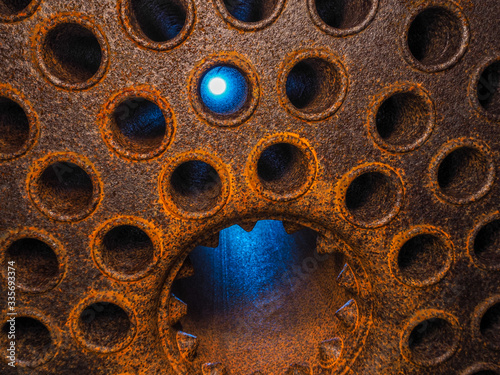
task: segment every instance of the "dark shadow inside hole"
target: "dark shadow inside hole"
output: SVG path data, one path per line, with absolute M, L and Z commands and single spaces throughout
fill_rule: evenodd
M 439 166 L 438 173 L 438 183 L 443 193 L 457 199 L 466 198 L 478 192 L 486 183 L 488 176 L 489 164 L 485 156 L 479 150 L 469 147 L 460 147 L 447 155 Z
M 498 375 L 498 372 L 491 370 L 481 370 L 483 371 L 476 372 L 471 375 Z
M 486 68 L 482 73 L 479 80 L 477 90 L 478 101 L 485 110 L 495 115 L 500 115 L 500 61 L 497 61 Z
M 181 31 L 185 24 L 187 16 L 187 9 L 184 1 L 178 0 L 131 0 L 131 8 L 138 23 L 144 34 L 150 39 L 155 42 L 166 42 L 176 37 Z
M 53 344 L 50 332 L 44 324 L 38 320 L 30 317 L 22 317 L 15 317 L 16 354 L 17 359 L 26 362 L 34 362 L 44 357 Z M 10 331 L 10 324 L 7 322 L 2 328 L 3 339 L 6 343 L 12 341 L 7 338 Z
M 362 23 L 368 16 L 373 5 L 373 0 L 316 0 L 315 3 L 318 14 L 323 21 L 328 25 L 334 28 L 341 29 L 347 29 L 355 27 Z
M 224 0 L 224 4 L 229 13 L 235 18 L 243 22 L 258 22 L 263 20 L 269 17 L 273 12 L 277 4 L 278 0 Z
M 424 321 L 417 325 L 410 334 L 409 341 L 409 347 L 415 359 L 420 360 L 432 360 L 440 357 L 450 351 L 453 347 L 455 339 L 455 335 L 451 324 L 445 320 L 440 318 L 432 318 Z
M 118 132 L 117 138 L 125 147 L 137 149 L 153 149 L 160 146 L 166 133 L 166 123 L 164 115 L 161 109 L 154 103 L 148 100 L 137 97 L 126 100 L 117 106 L 113 113 L 114 119 Z
M 447 247 L 440 239 L 433 235 L 429 234 L 421 234 L 409 239 L 401 248 L 398 257 L 398 265 L 404 277 L 408 277 L 418 281 L 423 281 L 434 276 L 438 273 L 445 267 L 447 258 L 449 256 Z
M 63 214 L 75 214 L 88 207 L 92 200 L 93 194 L 93 184 L 91 178 L 82 168 L 75 164 L 70 162 L 56 162 L 47 167 L 40 177 L 37 184 L 37 192 L 40 198 L 48 208 Z
M 120 307 L 112 303 L 106 302 L 97 302 L 87 307 L 81 314 L 79 318 L 79 327 L 87 341 L 92 344 L 107 347 L 116 345 L 126 338 L 131 327 L 131 323 L 127 313 Z
M 480 329 L 481 333 L 485 339 L 489 341 L 496 346 L 500 347 L 500 303 L 496 303 L 488 309 L 482 318 L 480 324 Z
M 383 218 L 394 208 L 397 201 L 397 197 L 398 191 L 389 177 L 382 173 L 378 172 L 367 172 L 354 179 L 346 191 L 345 202 L 347 208 L 353 216 L 363 221 L 369 222 L 378 220 Z
M 30 131 L 30 126 L 28 118 L 22 107 L 17 103 L 10 99 L 4 97 L 0 97 L 0 153 L 13 153 L 21 149 L 29 139 Z
M 86 81 L 93 77 L 98 71 L 101 64 L 102 56 L 102 51 L 99 42 L 94 34 L 90 30 L 83 26 L 75 23 L 64 23 L 56 26 L 46 34 L 44 53 L 45 62 L 50 71 L 60 79 L 72 83 L 81 83 Z
M 495 266 L 500 264 L 500 220 L 494 220 L 480 229 L 474 240 L 474 251 L 479 260 L 486 265 Z
M 334 281 L 345 263 L 345 257 L 340 254 L 319 255 L 316 251 L 316 231 L 304 229 L 290 235 L 286 233 L 280 221 L 264 220 L 257 222 L 253 230 L 247 233 L 237 225 L 221 230 L 217 249 L 199 246 L 188 255 L 194 267 L 194 275 L 184 279 L 176 279 L 172 288 L 173 294 L 188 304 L 188 313 L 181 321 L 182 329 L 201 338 L 199 352 L 209 357 L 223 355 L 234 359 L 243 349 L 246 354 L 240 363 L 230 361 L 228 371 L 234 374 L 248 374 L 257 367 L 269 373 L 279 373 L 279 369 L 290 361 L 300 361 L 323 339 L 330 338 L 336 331 L 335 311 L 349 299 L 346 291 Z M 279 351 L 271 350 L 274 345 L 281 347 Z
M 22 11 L 27 7 L 28 7 L 33 0 L 0 0 L 0 14 L 11 15 L 13 15 Z
M 413 143 L 423 136 L 429 125 L 430 115 L 430 110 L 426 104 L 424 99 L 414 94 L 405 92 L 407 93 L 397 93 L 386 99 L 379 108 L 376 117 L 376 125 L 378 133 L 383 140 L 394 145 L 404 145 Z
M 462 39 L 460 21 L 455 14 L 445 8 L 437 7 L 432 7 L 424 10 L 416 17 L 409 28 L 407 40 L 410 51 L 414 57 L 424 65 L 434 65 L 446 63 L 460 50 Z
M 303 61 L 293 67 L 288 76 L 286 84 L 286 94 L 290 101 L 296 108 L 300 109 L 305 107 L 312 102 L 318 93 L 318 79 L 316 71 L 311 65 Z
M 37 239 L 31 238 L 23 238 L 16 241 L 7 249 L 6 258 L 7 261 L 15 261 L 18 283 L 29 288 L 39 289 L 47 286 L 47 284 L 57 280 L 59 273 L 59 264 L 57 256 L 51 247 L 45 243 Z
M 103 262 L 114 270 L 127 274 L 133 274 L 145 269 L 153 260 L 154 256 L 154 246 L 150 238 L 142 229 L 129 225 L 121 225 L 112 229 L 104 236 L 103 243 L 102 253 Z
M 170 184 L 173 191 L 172 197 L 175 203 L 179 205 L 184 209 L 188 211 L 203 211 L 208 210 L 216 205 L 219 200 L 222 193 L 222 182 L 216 170 L 210 165 L 202 161 L 196 160 L 190 160 L 179 165 L 174 171 L 170 179 Z

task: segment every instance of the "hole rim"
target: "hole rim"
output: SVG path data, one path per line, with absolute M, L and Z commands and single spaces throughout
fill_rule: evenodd
M 155 269 L 163 253 L 163 244 L 162 237 L 155 225 L 142 218 L 131 216 L 118 216 L 107 221 L 94 231 L 91 237 L 91 245 L 92 257 L 98 269 L 107 276 L 119 281 L 137 281 L 146 277 Z M 121 226 L 132 226 L 141 229 L 149 238 L 153 245 L 153 259 L 145 267 L 138 271 L 133 273 L 125 273 L 117 270 L 106 262 L 102 254 L 104 246 L 103 243 L 106 236 L 110 231 Z
M 337 185 L 336 190 L 336 205 L 340 207 L 340 212 L 345 219 L 352 224 L 359 227 L 373 229 L 386 225 L 394 219 L 398 214 L 403 204 L 405 196 L 405 187 L 402 179 L 398 172 L 390 166 L 376 162 L 362 164 L 352 169 L 343 176 Z M 376 219 L 372 221 L 366 221 L 353 215 L 346 205 L 346 197 L 347 191 L 353 181 L 357 178 L 367 173 L 379 173 L 387 176 L 397 190 L 395 196 L 395 201 L 392 207 L 385 216 Z
M 500 350 L 500 343 L 495 343 L 488 339 L 482 334 L 481 329 L 481 323 L 482 319 L 489 309 L 495 305 L 500 304 L 500 294 L 498 294 L 488 298 L 484 301 L 479 304 L 474 311 L 472 317 L 472 321 L 471 328 L 473 336 L 477 337 L 481 342 L 491 349 L 496 350 Z
M 475 241 L 477 236 L 482 229 L 488 225 L 500 219 L 500 212 L 497 211 L 491 214 L 486 215 L 478 221 L 469 235 L 467 243 L 468 245 L 468 254 L 472 261 L 475 266 L 486 270 L 493 271 L 500 271 L 500 262 L 497 264 L 488 264 L 482 261 L 477 255 L 475 249 Z
M 449 235 L 439 228 L 429 225 L 420 225 L 411 228 L 393 237 L 389 260 L 389 266 L 391 275 L 404 285 L 415 287 L 424 287 L 433 285 L 437 283 L 445 277 L 453 265 L 455 258 L 455 248 Z M 426 278 L 418 279 L 404 275 L 399 266 L 398 261 L 399 254 L 402 248 L 407 242 L 420 235 L 430 235 L 442 242 L 446 249 L 446 259 L 442 268 L 437 272 Z
M 163 97 L 159 91 L 152 87 L 146 86 L 138 86 L 136 87 L 130 87 L 119 91 L 113 94 L 107 101 L 99 115 L 99 125 L 102 137 L 107 146 L 113 150 L 119 157 L 134 161 L 141 161 L 153 159 L 161 156 L 172 143 L 177 129 L 177 123 L 175 115 L 172 108 L 166 98 Z M 158 106 L 162 112 L 165 120 L 165 133 L 162 141 L 158 147 L 152 148 L 148 151 L 135 151 L 131 148 L 124 145 L 119 141 L 118 130 L 115 125 L 114 112 L 121 104 L 128 100 L 132 100 L 137 98 L 144 99 Z
M 279 17 L 283 11 L 286 0 L 277 0 L 277 2 L 272 13 L 268 16 L 260 21 L 254 22 L 250 22 L 240 21 L 229 12 L 226 7 L 223 0 L 215 0 L 214 3 L 217 12 L 228 25 L 244 31 L 256 31 L 261 30 L 269 26 L 275 22 Z
M 196 19 L 196 12 L 193 0 L 184 0 L 186 8 L 186 17 L 184 25 L 180 32 L 172 39 L 162 42 L 156 42 L 148 38 L 141 28 L 132 12 L 130 0 L 118 0 L 118 9 L 120 20 L 120 25 L 124 30 L 126 35 L 141 48 L 151 49 L 158 51 L 166 51 L 171 50 L 181 45 L 189 36 L 193 30 Z
M 6 84 L 0 84 L 0 97 L 10 100 L 19 105 L 24 112 L 28 120 L 29 130 L 28 138 L 24 143 L 17 151 L 8 153 L 0 152 L 0 161 L 9 161 L 21 157 L 33 149 L 38 140 L 40 133 L 40 124 L 38 116 L 33 107 L 26 97 L 19 91 Z
M 442 146 L 431 160 L 429 168 L 429 177 L 431 189 L 434 193 L 442 202 L 458 205 L 463 205 L 472 203 L 477 201 L 484 197 L 492 188 L 496 175 L 494 161 L 489 146 L 485 143 L 477 139 L 464 137 L 449 141 Z M 439 167 L 446 157 L 460 148 L 471 148 L 480 153 L 485 159 L 488 169 L 486 177 L 480 189 L 476 191 L 468 196 L 459 198 L 444 193 L 439 185 L 438 178 Z
M 124 296 L 112 291 L 92 293 L 80 301 L 70 314 L 69 322 L 71 333 L 76 341 L 85 348 L 94 352 L 106 354 L 115 353 L 121 351 L 131 344 L 135 337 L 138 329 L 136 315 L 135 317 L 133 306 L 128 299 Z M 80 317 L 83 311 L 94 304 L 103 302 L 115 305 L 122 309 L 128 316 L 130 325 L 127 333 L 123 340 L 113 345 L 105 346 L 90 342 L 81 331 L 79 324 Z
M 87 157 L 71 152 L 55 152 L 33 162 L 27 177 L 27 185 L 28 195 L 31 201 L 38 210 L 46 216 L 57 221 L 64 222 L 75 222 L 83 220 L 93 213 L 101 202 L 103 198 L 103 188 L 101 180 L 94 166 Z M 39 180 L 44 172 L 48 168 L 53 164 L 58 162 L 68 162 L 76 165 L 84 171 L 91 180 L 93 189 L 91 201 L 85 208 L 72 214 L 65 214 L 53 209 L 40 198 L 38 192 L 40 185 Z
M 423 145 L 430 137 L 436 125 L 436 111 L 435 104 L 430 95 L 425 89 L 418 84 L 414 83 L 403 83 L 388 87 L 375 96 L 370 106 L 370 110 L 367 124 L 369 134 L 375 143 L 384 150 L 393 153 L 404 153 L 414 151 Z M 398 94 L 407 94 L 414 95 L 423 100 L 428 110 L 425 114 L 428 118 L 427 125 L 424 132 L 417 138 L 411 142 L 400 145 L 388 142 L 381 137 L 377 129 L 377 115 L 382 105 L 389 99 Z
M 318 163 L 317 156 L 315 152 L 308 141 L 296 134 L 290 133 L 281 133 L 272 135 L 260 140 L 250 153 L 245 169 L 245 173 L 249 184 L 253 190 L 263 197 L 273 201 L 284 202 L 293 200 L 299 198 L 307 193 L 311 188 L 317 176 L 318 170 Z M 258 174 L 258 162 L 263 152 L 271 146 L 282 143 L 288 144 L 297 148 L 305 162 L 306 168 L 306 172 L 304 182 L 297 188 L 285 193 L 280 193 L 267 188 L 263 184 Z
M 405 359 L 417 365 L 428 367 L 435 366 L 451 358 L 458 350 L 463 333 L 457 318 L 453 315 L 442 310 L 430 309 L 418 311 L 406 324 L 402 331 L 400 343 L 400 349 L 402 354 Z M 454 341 L 451 347 L 443 354 L 438 357 L 427 359 L 416 358 L 413 354 L 409 346 L 409 338 L 414 329 L 421 323 L 431 319 L 440 319 L 445 321 L 450 324 L 454 334 Z
M 333 27 L 327 24 L 320 16 L 317 10 L 315 0 L 307 0 L 307 7 L 309 15 L 313 22 L 315 26 L 325 33 L 335 37 L 345 37 L 354 35 L 359 33 L 366 29 L 370 25 L 374 19 L 378 11 L 379 5 L 379 0 L 372 0 L 371 8 L 369 12 L 362 22 L 355 26 L 348 28 L 342 29 Z
M 500 375 L 500 366 L 496 365 L 492 363 L 480 362 L 482 363 L 477 363 L 467 368 L 467 369 L 460 373 L 460 375 L 478 375 L 476 374 L 482 371 L 489 371 L 498 372 Z
M 165 162 L 165 166 L 159 176 L 159 185 L 158 189 L 160 193 L 160 200 L 163 204 L 165 209 L 169 212 L 181 218 L 188 219 L 200 219 L 212 217 L 218 213 L 226 204 L 229 198 L 233 182 L 228 172 L 229 168 L 219 158 L 214 155 L 210 154 L 203 150 L 196 150 L 184 153 L 172 158 Z M 202 211 L 188 211 L 175 202 L 170 191 L 170 182 L 172 175 L 177 168 L 184 163 L 191 161 L 200 161 L 205 163 L 214 168 L 220 179 L 221 183 L 221 193 L 216 204 L 208 210 Z
M 323 120 L 331 116 L 339 110 L 345 99 L 348 91 L 349 82 L 346 70 L 340 59 L 330 51 L 326 50 L 315 50 L 311 49 L 292 53 L 287 56 L 280 67 L 277 87 L 279 102 L 292 116 L 305 121 L 318 121 Z M 294 106 L 286 94 L 286 86 L 289 74 L 295 66 L 301 62 L 314 59 L 321 60 L 331 66 L 335 71 L 337 75 L 335 82 L 339 90 L 336 94 L 336 97 L 328 108 L 320 111 L 316 111 L 306 112 Z
M 16 353 L 16 365 L 22 368 L 36 368 L 48 362 L 58 354 L 61 344 L 62 339 L 61 335 L 61 331 L 52 319 L 36 308 L 16 307 L 17 313 L 16 318 L 20 318 L 22 317 L 34 319 L 43 324 L 49 332 L 52 342 L 50 346 L 43 356 L 40 356 L 38 360 L 20 360 Z M 7 316 L 2 319 L 1 324 L 2 329 L 7 322 Z M 9 362 L 4 354 L 2 358 L 5 362 Z
M 12 244 L 19 240 L 26 239 L 35 239 L 40 241 L 49 246 L 53 251 L 57 258 L 58 264 L 58 276 L 46 281 L 44 287 L 36 288 L 25 284 L 19 281 L 19 277 L 17 277 L 16 284 L 16 288 L 22 292 L 35 294 L 48 292 L 60 284 L 63 279 L 66 275 L 67 269 L 67 254 L 65 248 L 56 238 L 44 230 L 24 227 L 11 231 L 10 232 L 5 240 L 0 242 L 0 264 L 6 264 L 7 258 L 7 251 Z M 8 280 L 6 267 L 2 267 L 1 274 L 6 281 Z
M 210 55 L 195 66 L 188 79 L 188 94 L 191 105 L 197 115 L 201 120 L 209 125 L 221 127 L 234 127 L 242 124 L 248 121 L 256 110 L 260 97 L 260 89 L 258 76 L 253 66 L 247 58 L 240 54 L 235 52 L 223 52 L 216 54 Z M 199 87 L 202 79 L 207 71 L 221 65 L 226 65 L 238 69 L 246 79 L 248 86 L 248 97 L 242 108 L 234 113 L 225 115 L 216 113 L 209 110 L 204 104 L 199 93 Z
M 484 118 L 495 121 L 500 121 L 500 113 L 498 114 L 492 113 L 484 108 L 480 102 L 477 93 L 477 88 L 480 82 L 483 72 L 487 69 L 492 65 L 496 63 L 500 63 L 500 55 L 492 58 L 491 57 L 484 60 L 476 69 L 474 73 L 470 82 L 469 89 L 469 99 L 474 109 Z
M 109 44 L 100 26 L 96 23 L 94 19 L 82 13 L 60 13 L 42 21 L 34 28 L 34 42 L 33 57 L 35 64 L 39 69 L 44 77 L 51 83 L 57 87 L 65 90 L 76 91 L 88 89 L 96 85 L 103 80 L 109 68 Z M 101 63 L 96 73 L 86 81 L 72 83 L 58 77 L 47 64 L 44 57 L 44 48 L 48 34 L 57 27 L 65 24 L 74 24 L 83 27 L 92 33 L 100 45 L 101 53 Z
M 42 0 L 32 0 L 25 8 L 18 12 L 8 15 L 0 13 L 0 22 L 9 23 L 13 23 L 18 22 L 30 17 L 37 11 L 40 4 Z
M 418 70 L 428 73 L 440 72 L 455 66 L 462 59 L 469 47 L 470 39 L 470 27 L 468 19 L 460 8 L 452 2 L 448 2 L 444 0 L 425 0 L 415 8 L 406 20 L 402 34 L 401 45 L 402 54 L 407 63 Z M 444 62 L 435 64 L 424 64 L 415 58 L 409 47 L 407 40 L 410 28 L 416 18 L 424 11 L 433 8 L 441 8 L 449 12 L 455 16 L 459 23 L 461 34 L 460 46 L 451 58 Z

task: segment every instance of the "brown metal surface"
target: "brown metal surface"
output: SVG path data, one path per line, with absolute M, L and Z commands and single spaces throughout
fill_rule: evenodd
M 1 374 L 327 374 L 500 374 L 500 183 L 500 3 L 496 0 L 350 0 L 264 0 L 258 17 L 250 22 L 235 19 L 222 0 L 169 0 L 180 12 L 184 26 L 174 37 L 159 37 L 141 20 L 139 0 L 0 0 L 0 250 Z M 206 69 L 223 64 L 235 66 L 246 78 L 249 96 L 241 109 L 227 116 L 211 112 L 199 98 L 199 83 Z M 16 369 L 8 365 L 8 261 L 16 261 Z M 124 132 L 128 116 L 153 104 L 164 121 L 160 132 L 139 136 Z M 301 69 L 316 76 L 298 97 L 287 95 L 287 79 Z M 259 220 L 281 220 L 290 234 L 285 245 L 272 245 L 275 238 Z M 245 296 L 254 287 L 260 304 L 230 300 L 241 280 Z M 236 224 L 245 229 L 234 239 L 219 231 Z M 260 242 L 247 248 L 242 239 L 261 233 Z M 202 305 L 212 292 L 223 304 Z M 211 284 L 204 281 L 223 269 L 222 275 Z M 246 249 L 252 256 L 241 256 L 229 249 Z M 268 282 L 265 273 L 273 272 L 279 282 Z M 199 244 L 215 249 L 204 256 Z

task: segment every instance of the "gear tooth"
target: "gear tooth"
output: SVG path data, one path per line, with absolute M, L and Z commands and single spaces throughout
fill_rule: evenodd
M 226 375 L 227 373 L 226 369 L 225 369 L 224 365 L 219 362 L 214 362 L 216 363 L 206 363 L 202 365 L 202 371 L 203 375 Z
M 292 222 L 287 221 L 283 221 L 283 225 L 286 232 L 289 235 L 299 231 L 303 229 L 305 229 L 305 227 L 299 224 Z
M 254 228 L 257 222 L 255 221 L 250 221 L 246 222 L 241 222 L 237 224 L 241 227 L 241 228 L 247 232 L 251 232 Z
M 178 331 L 176 335 L 177 346 L 182 357 L 186 358 L 187 360 L 192 361 L 195 357 L 199 342 L 197 337 L 193 335 L 186 333 L 187 332 Z
M 169 304 L 168 308 L 169 314 L 169 324 L 172 325 L 176 324 L 183 317 L 187 314 L 187 304 L 172 294 L 169 300 L 168 304 Z
M 358 317 L 358 309 L 356 301 L 353 299 L 351 299 L 338 310 L 337 310 L 335 314 L 338 319 L 346 326 L 350 329 L 353 329 L 356 325 Z
M 331 339 L 325 340 L 319 343 L 319 356 L 320 362 L 323 367 L 331 367 L 337 362 L 340 357 L 342 350 L 342 340 L 337 337 Z
M 346 263 L 337 278 L 337 281 L 338 285 L 354 293 L 358 293 L 358 288 L 356 279 L 354 273 L 349 265 Z
M 217 232 L 217 233 L 207 238 L 199 244 L 202 246 L 213 248 L 217 248 L 219 244 L 219 232 Z
M 286 372 L 286 375 L 312 375 L 312 371 L 311 367 L 307 364 L 294 364 L 290 365 Z
M 185 260 L 178 273 L 176 278 L 179 279 L 187 278 L 193 276 L 195 272 L 194 269 L 193 265 L 189 257 L 189 255 Z

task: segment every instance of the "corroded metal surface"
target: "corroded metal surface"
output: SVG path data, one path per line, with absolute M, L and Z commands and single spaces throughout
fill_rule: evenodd
M 417 1 L 391 0 L 269 0 L 245 14 L 236 2 L 189 0 L 166 1 L 163 8 L 154 1 L 0 0 L 0 253 L 2 281 L 0 290 L 2 374 L 274 374 L 500 374 L 500 88 L 500 5 L 497 0 Z M 198 244 L 217 248 L 218 232 L 237 223 L 249 232 L 257 220 L 281 220 L 295 241 L 303 237 L 310 249 L 294 261 L 301 270 L 295 279 L 304 281 L 290 298 L 281 284 L 257 312 L 243 306 L 227 315 L 213 317 L 230 337 L 225 341 L 171 291 L 201 269 L 188 255 Z M 226 116 L 209 111 L 198 95 L 199 82 L 206 69 L 223 64 L 235 66 L 248 80 L 248 97 L 241 109 Z M 7 261 L 16 263 L 16 369 L 8 366 Z M 242 330 L 245 319 L 262 320 L 265 324 Z M 231 274 L 245 259 L 233 256 Z M 278 264 L 263 251 L 262 264 Z M 162 30 L 166 18 L 179 28 Z M 307 272 L 307 263 L 314 264 L 314 276 Z

